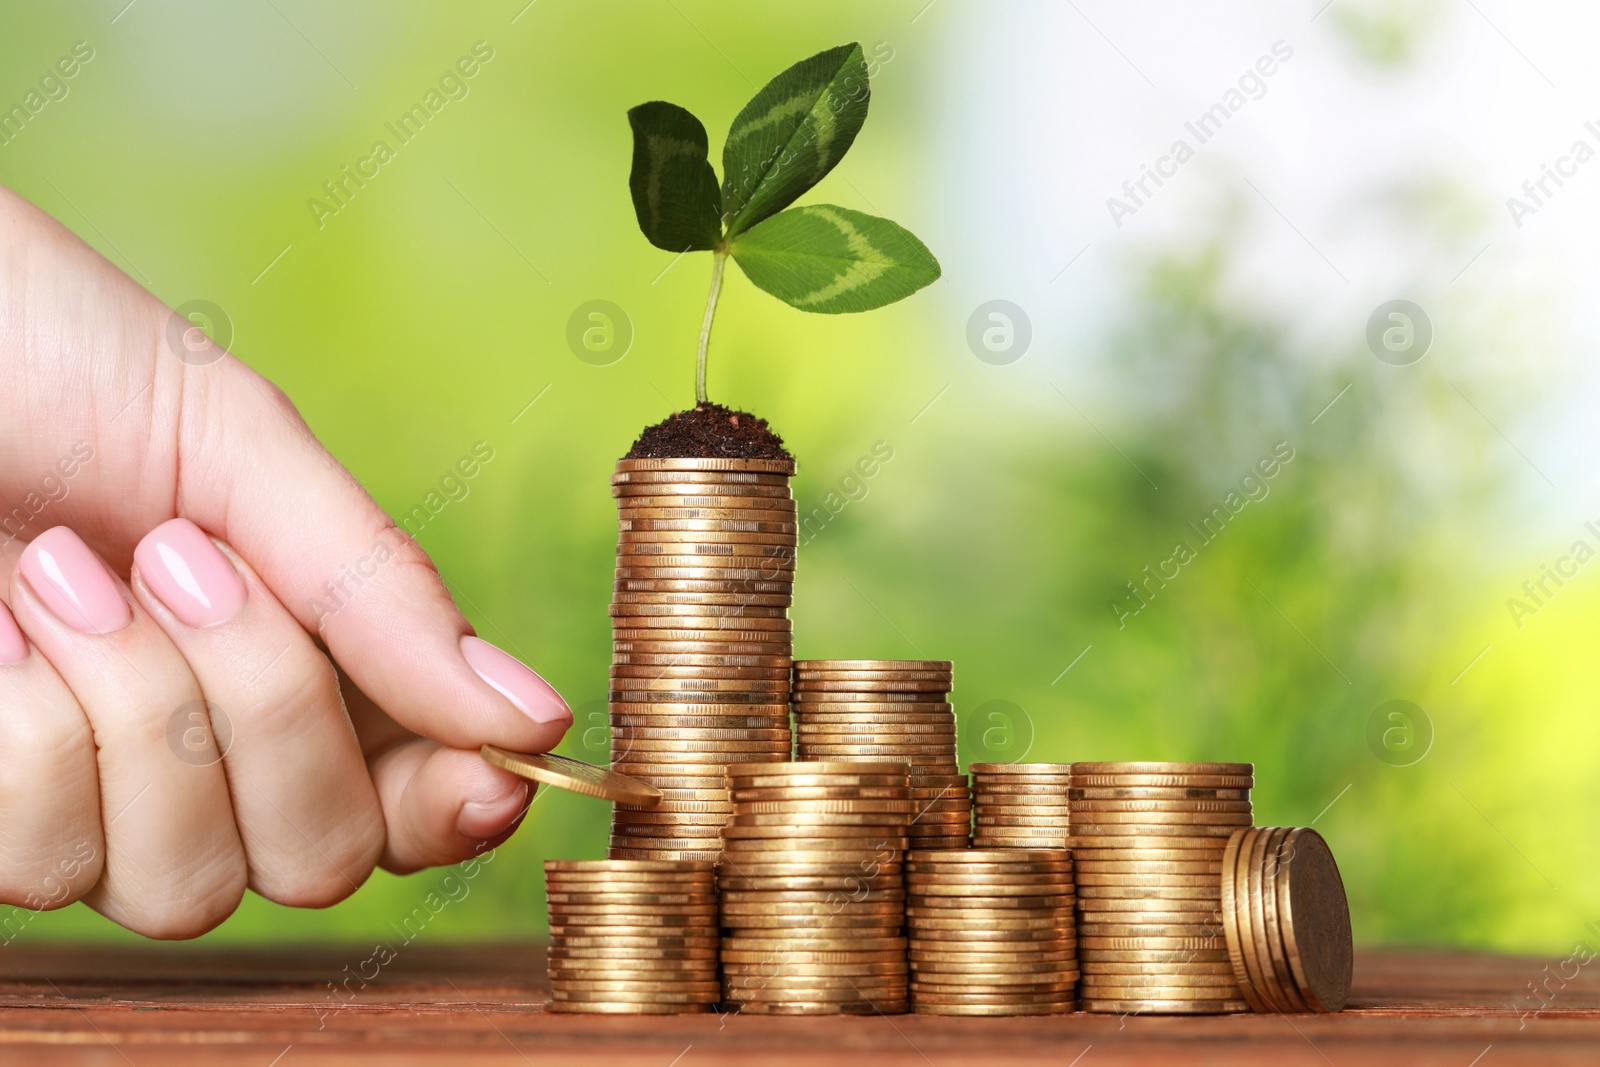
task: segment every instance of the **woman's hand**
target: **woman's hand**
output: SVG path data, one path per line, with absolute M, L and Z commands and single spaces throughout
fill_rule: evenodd
M 351 894 L 377 864 L 398 872 L 461 860 L 510 833 L 527 807 L 525 783 L 477 757 L 482 742 L 530 752 L 554 747 L 573 720 L 564 700 L 534 672 L 472 634 L 426 556 L 319 444 L 282 393 L 233 357 L 214 349 L 155 298 L 31 205 L 0 188 L 0 666 L 0 901 L 43 909 L 82 900 L 118 923 L 153 938 L 193 937 L 232 913 L 246 886 L 285 905 L 324 906 Z

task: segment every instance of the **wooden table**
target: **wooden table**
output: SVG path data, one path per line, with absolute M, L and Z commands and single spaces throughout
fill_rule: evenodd
M 915 1016 L 859 1018 L 772 1018 L 729 1016 L 632 1018 L 544 1014 L 543 954 L 539 945 L 405 946 L 381 969 L 369 949 L 320 946 L 272 950 L 220 950 L 196 945 L 129 949 L 9 945 L 0 950 L 0 1064 L 88 1064 L 129 1067 L 225 1063 L 233 1067 L 297 1067 L 365 1061 L 395 1064 L 558 1065 L 578 1062 L 617 1067 L 827 1063 L 936 1067 L 1035 1062 L 1061 1067 L 1118 1064 L 1427 1065 L 1493 1067 L 1519 1063 L 1600 1065 L 1600 959 L 1586 965 L 1562 988 L 1559 960 L 1467 954 L 1368 952 L 1358 956 L 1353 1007 L 1336 1016 L 1115 1017 L 1082 1014 L 1042 1019 L 961 1019 Z M 1548 1008 L 1535 1018 L 1527 983 L 1549 979 Z M 348 1003 L 333 988 L 343 978 L 351 991 Z M 362 989 L 359 974 L 375 975 Z

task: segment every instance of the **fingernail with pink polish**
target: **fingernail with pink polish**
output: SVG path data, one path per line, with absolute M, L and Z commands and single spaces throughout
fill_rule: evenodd
M 69 528 L 58 526 L 45 531 L 24 550 L 19 565 L 22 575 L 51 612 L 66 625 L 82 633 L 101 634 L 119 630 L 132 621 L 131 610 L 116 581 L 100 558 Z
M 213 626 L 233 618 L 244 606 L 247 594 L 246 586 L 230 562 L 200 528 L 187 519 L 177 518 L 163 523 L 146 535 L 135 550 L 135 563 L 141 576 L 154 594 L 186 625 L 196 628 Z
M 26 640 L 10 612 L 4 604 L 0 604 L 0 666 L 19 663 L 28 657 L 29 652 Z
M 466 636 L 460 640 L 460 649 L 469 666 L 487 683 L 535 722 L 550 723 L 565 719 L 569 724 L 572 720 L 572 712 L 563 699 L 543 678 L 518 660 L 495 646 L 474 636 Z
M 480 801 L 470 800 L 464 802 L 458 815 L 457 830 L 462 836 L 476 840 L 491 838 L 506 831 L 521 814 L 526 806 L 528 798 L 528 788 L 526 783 L 516 782 L 509 791 L 489 800 Z

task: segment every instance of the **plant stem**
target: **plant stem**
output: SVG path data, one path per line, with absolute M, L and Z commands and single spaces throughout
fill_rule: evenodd
M 696 404 L 706 404 L 708 400 L 706 381 L 706 367 L 708 343 L 721 286 L 723 271 L 728 253 L 723 248 L 714 249 L 712 280 L 699 338 L 696 373 Z

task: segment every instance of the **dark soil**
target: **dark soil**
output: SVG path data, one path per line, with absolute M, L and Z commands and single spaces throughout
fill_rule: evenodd
M 681 458 L 793 459 L 784 448 L 781 437 L 769 429 L 767 421 L 745 412 L 732 410 L 722 405 L 707 403 L 689 410 L 675 413 L 662 422 L 645 429 L 623 459 Z

